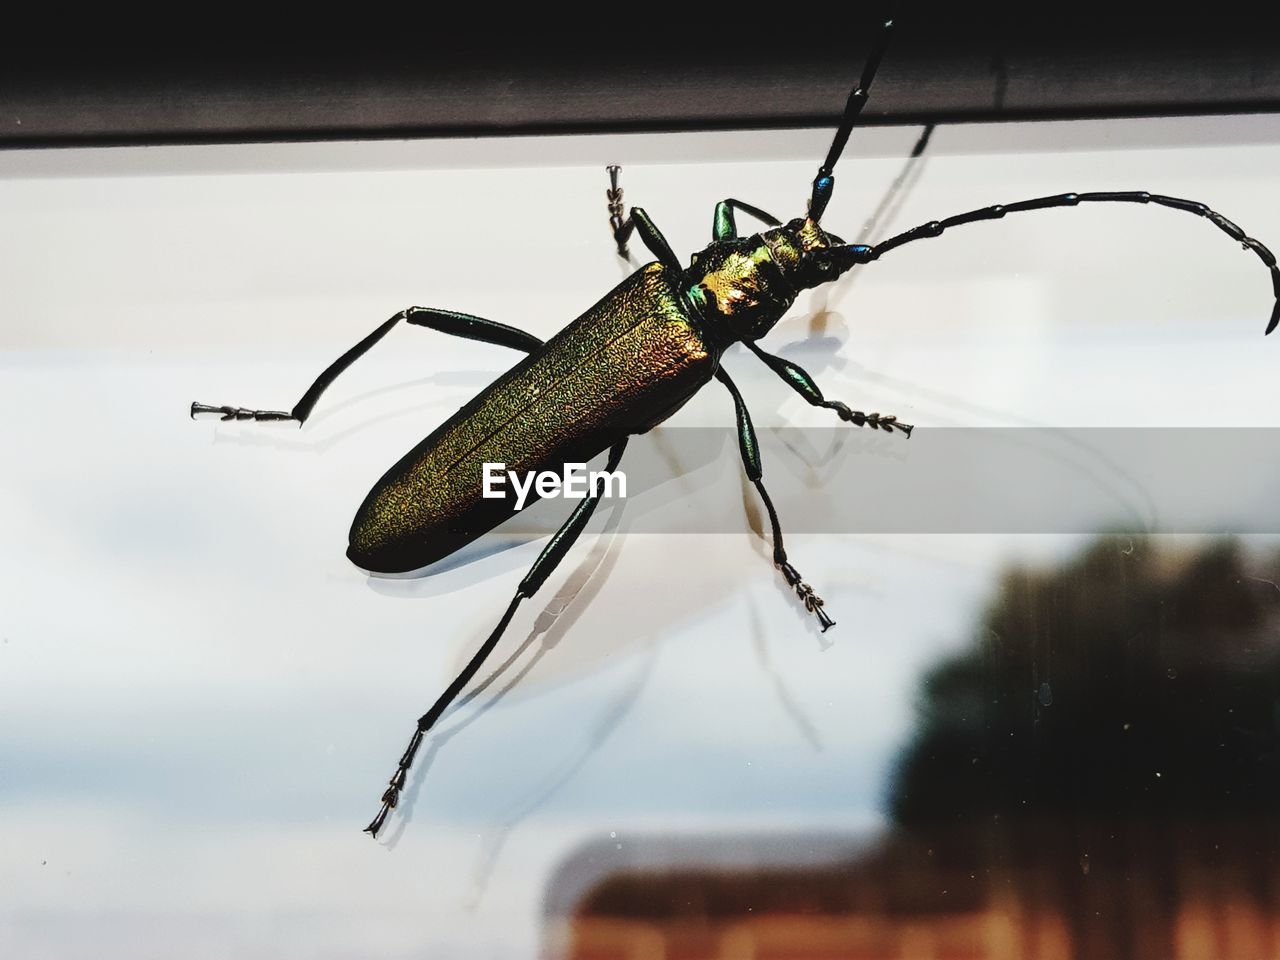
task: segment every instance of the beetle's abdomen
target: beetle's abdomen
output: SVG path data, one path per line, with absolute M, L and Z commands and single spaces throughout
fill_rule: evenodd
M 560 470 L 565 462 L 586 462 L 627 435 L 645 431 L 674 412 L 714 375 L 720 354 L 689 315 L 677 288 L 678 275 L 655 263 L 632 275 L 592 308 L 493 383 L 392 467 L 372 490 L 354 518 L 347 556 L 361 568 L 386 573 L 414 570 L 445 557 L 514 514 L 514 500 L 483 498 L 483 463 L 503 463 L 508 471 Z

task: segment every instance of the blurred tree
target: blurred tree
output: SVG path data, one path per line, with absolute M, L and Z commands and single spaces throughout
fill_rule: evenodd
M 1053 957 L 1164 960 L 1171 957 L 1251 958 L 1276 955 L 1280 899 L 1280 556 L 1263 566 L 1236 543 L 1114 537 L 1098 539 L 1075 559 L 1050 569 L 1015 568 L 1005 574 L 967 649 L 942 661 L 925 675 L 919 696 L 917 733 L 904 751 L 888 791 L 896 828 L 837 866 L 725 871 L 633 869 L 599 883 L 577 917 L 619 919 L 662 931 L 670 956 L 709 956 L 729 929 L 738 936 L 773 917 L 786 927 L 790 956 L 834 956 L 832 917 L 842 934 L 844 955 L 857 955 L 856 937 L 877 936 L 877 956 Z
M 1170 817 L 1208 818 L 1280 812 L 1280 587 L 1251 568 L 1237 543 L 1223 540 L 1200 552 L 1175 552 L 1146 539 L 1102 538 L 1065 567 L 1041 572 L 1019 567 L 1004 575 L 999 594 L 985 614 L 970 649 L 937 665 L 925 677 L 920 694 L 918 732 L 901 758 L 889 790 L 893 818 L 907 826 L 1069 818 L 1109 822 Z

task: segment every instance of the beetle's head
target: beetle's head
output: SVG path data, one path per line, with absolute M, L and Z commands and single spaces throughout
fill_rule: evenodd
M 813 288 L 823 283 L 836 279 L 857 263 L 864 261 L 860 253 L 868 248 L 846 244 L 842 239 L 826 231 L 810 218 L 793 220 L 762 235 L 774 260 L 779 266 L 790 283 L 799 290 Z
M 695 256 L 686 276 L 694 296 L 732 339 L 753 341 L 765 335 L 781 318 L 801 291 L 836 278 L 853 264 L 842 266 L 841 250 L 846 249 L 840 239 L 825 232 L 817 223 L 808 218 L 794 220 L 755 236 L 717 242 Z

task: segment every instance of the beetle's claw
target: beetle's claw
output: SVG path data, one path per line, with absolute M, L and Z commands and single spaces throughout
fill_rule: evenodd
M 406 771 L 404 767 L 400 767 L 392 778 L 390 784 L 381 797 L 382 806 L 379 812 L 364 830 L 376 839 L 379 832 L 390 813 L 397 805 L 401 789 L 404 785 Z
M 382 805 L 380 810 L 364 831 L 376 839 L 378 833 L 384 824 L 391 811 L 397 806 L 400 791 L 394 780 L 382 796 Z
M 811 586 L 803 581 L 802 577 L 799 573 L 789 562 L 784 559 L 776 564 L 787 582 L 796 592 L 799 599 L 803 602 L 805 609 L 817 618 L 824 633 L 835 623 L 826 612 L 824 608 L 824 601 L 816 595 Z
M 818 607 L 813 611 L 818 618 L 821 628 L 821 632 L 825 633 L 829 628 L 835 625 L 835 621 L 830 618 L 823 608 L 820 601 Z
M 376 840 L 378 833 L 384 824 L 387 817 L 393 805 L 384 801 L 382 808 L 369 825 L 364 828 L 363 832 L 370 834 Z
M 874 428 L 884 429 L 887 432 L 891 432 L 895 429 L 902 431 L 908 439 L 915 426 L 899 422 L 895 415 L 885 415 L 871 414 L 868 419 L 868 423 Z
M 218 414 L 220 420 L 225 421 L 240 419 L 251 419 L 253 411 L 226 405 L 216 406 L 193 401 L 190 412 L 191 418 L 195 419 L 197 414 Z

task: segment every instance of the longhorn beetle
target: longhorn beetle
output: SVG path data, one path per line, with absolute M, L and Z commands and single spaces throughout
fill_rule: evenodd
M 1199 202 L 1140 191 L 1067 193 L 982 208 L 924 224 L 873 245 L 848 244 L 819 225 L 834 189 L 834 171 L 870 90 L 894 27 L 892 19 L 884 22 L 811 187 L 806 216 L 784 223 L 754 205 L 730 198 L 715 205 L 712 243 L 683 266 L 652 220 L 638 207 L 625 216 L 617 166 L 609 167 L 608 212 L 618 253 L 625 258 L 634 232 L 654 257 L 546 343 L 513 327 L 455 311 L 413 306 L 394 315 L 326 368 L 289 412 L 192 403 L 191 414 L 219 414 L 222 420 L 306 421 L 325 388 L 400 322 L 522 351 L 527 355 L 393 465 L 371 490 L 353 519 L 347 555 L 355 565 L 378 574 L 416 570 L 443 559 L 515 513 L 515 500 L 483 497 L 482 464 L 496 461 L 520 471 L 560 470 L 608 451 L 607 472 L 617 470 L 630 435 L 643 433 L 667 419 L 714 377 L 733 397 L 741 458 L 770 518 L 774 564 L 824 631 L 834 624 L 820 599 L 788 559 L 776 510 L 764 486 L 756 436 L 744 399 L 719 360 L 729 346 L 739 341 L 812 405 L 832 410 L 845 422 L 910 436 L 913 427 L 890 415 L 858 411 L 825 396 L 811 376 L 794 363 L 764 351 L 758 344 L 803 291 L 835 280 L 857 265 L 871 263 L 909 242 L 938 236 L 951 228 L 1015 213 L 1098 202 L 1153 204 L 1202 216 L 1269 267 L 1276 297 L 1266 334 L 1280 323 L 1280 275 L 1274 254 L 1232 222 Z M 398 801 L 423 738 L 489 657 L 522 601 L 533 596 L 559 565 L 588 522 L 602 494 L 596 485 L 541 551 L 487 640 L 418 722 L 381 799 L 381 808 L 365 831 L 376 836 Z M 739 212 L 766 226 L 760 233 L 740 237 L 735 220 Z

